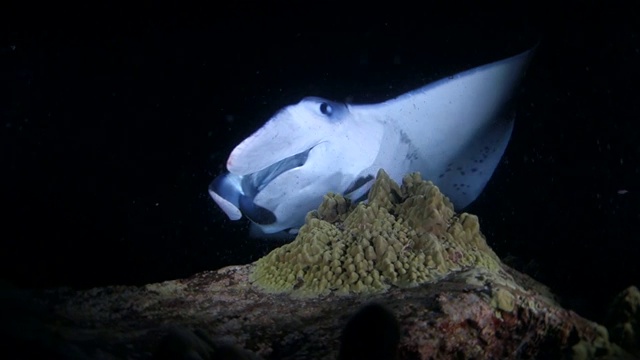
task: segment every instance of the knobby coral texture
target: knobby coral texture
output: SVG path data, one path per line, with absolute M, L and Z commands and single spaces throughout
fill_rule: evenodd
M 384 291 L 390 286 L 411 287 L 428 282 L 433 282 L 453 272 L 480 266 L 489 271 L 497 271 L 501 268 L 499 258 L 488 246 L 480 230 L 478 219 L 475 215 L 464 213 L 456 215 L 452 204 L 432 182 L 422 180 L 418 172 L 405 176 L 400 187 L 381 169 L 365 203 L 352 204 L 348 199 L 336 194 L 328 194 L 317 211 L 310 212 L 295 241 L 273 251 L 258 261 L 252 276 L 253 282 L 269 292 L 289 292 L 301 296 L 314 296 L 335 292 L 340 294 L 357 293 L 372 293 Z

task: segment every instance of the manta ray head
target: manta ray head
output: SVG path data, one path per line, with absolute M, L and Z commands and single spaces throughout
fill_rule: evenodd
M 227 162 L 228 173 L 218 177 L 209 186 L 210 195 L 233 221 L 245 215 L 265 233 L 270 233 L 297 228 L 302 224 L 307 213 L 318 206 L 327 192 L 343 193 L 353 182 L 361 167 L 358 161 L 353 161 L 353 144 L 349 138 L 349 110 L 347 105 L 319 98 L 306 98 L 297 104 L 285 108 L 272 117 L 266 124 L 242 142 L 232 151 Z

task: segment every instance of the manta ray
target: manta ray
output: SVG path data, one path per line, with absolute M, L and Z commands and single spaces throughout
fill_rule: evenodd
M 214 179 L 208 189 L 210 196 L 231 220 L 238 220 L 244 216 L 251 220 L 253 236 L 283 233 L 294 234 L 303 225 L 306 214 L 319 206 L 325 194 L 333 192 L 355 201 L 364 201 L 379 169 L 383 169 L 394 181 L 400 183 L 404 175 L 419 171 L 424 179 L 433 181 L 458 209 L 463 209 L 477 198 L 491 177 L 509 142 L 514 122 L 512 95 L 522 76 L 533 49 L 512 57 L 477 67 L 440 80 L 381 103 L 371 104 L 349 104 L 316 97 L 306 97 L 296 104 L 284 107 L 255 132 L 234 148 L 225 164 L 228 172 Z

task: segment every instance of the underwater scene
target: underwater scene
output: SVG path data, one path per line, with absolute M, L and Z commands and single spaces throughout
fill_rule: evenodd
M 141 3 L 122 8 L 114 4 L 44 5 L 42 19 L 33 17 L 31 9 L 15 9 L 0 38 L 0 116 L 3 220 L 0 257 L 1 358 L 13 359 L 640 359 L 640 89 L 640 15 L 630 5 L 522 2 L 499 5 L 471 2 L 410 8 L 398 6 L 362 8 L 313 3 L 290 5 L 230 3 L 200 6 Z

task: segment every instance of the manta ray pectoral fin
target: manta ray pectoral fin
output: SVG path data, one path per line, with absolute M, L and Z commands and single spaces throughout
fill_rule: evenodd
M 351 112 L 384 112 L 391 127 L 395 127 L 403 135 L 384 150 L 388 153 L 397 152 L 398 144 L 410 143 L 406 156 L 411 161 L 408 171 L 419 171 L 425 179 L 432 180 L 453 203 L 458 210 L 463 209 L 479 195 L 490 178 L 507 146 L 513 125 L 513 93 L 525 71 L 533 50 L 529 50 L 515 56 L 471 69 L 432 83 L 376 106 L 352 108 Z M 399 177 L 398 172 L 391 172 L 395 177 Z M 385 171 L 388 164 L 384 164 Z
M 462 209 L 475 200 L 483 190 L 501 159 L 507 146 L 512 132 L 514 115 L 510 115 L 502 121 L 498 121 L 467 143 L 437 176 L 435 180 L 442 192 L 448 196 L 458 209 Z
M 209 193 L 212 198 L 231 220 L 238 220 L 242 217 L 242 213 L 240 210 L 240 197 L 242 196 L 241 185 L 241 177 L 228 173 L 217 177 L 210 183 L 208 190 Z

